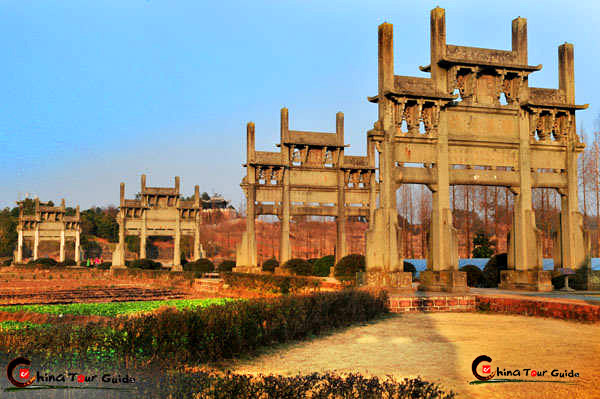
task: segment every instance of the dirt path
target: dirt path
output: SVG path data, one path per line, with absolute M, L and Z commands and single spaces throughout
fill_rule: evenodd
M 235 362 L 231 369 L 241 373 L 275 373 L 287 375 L 334 370 L 341 372 L 357 371 L 378 376 L 392 375 L 398 378 L 422 376 L 425 380 L 438 382 L 444 387 L 458 392 L 460 398 L 533 398 L 537 399 L 558 398 L 600 398 L 600 325 L 586 324 L 550 319 L 516 316 L 472 313 L 436 313 L 403 315 L 368 325 L 356 327 L 322 338 L 296 344 L 252 360 Z M 544 379 L 571 381 L 576 384 L 533 382 L 469 385 L 475 379 L 471 371 L 471 363 L 479 354 L 492 357 L 492 370 L 517 369 L 532 368 L 538 370 L 548 370 Z M 553 369 L 579 372 L 580 378 L 563 378 L 548 376 Z M 535 378 L 521 375 L 522 379 L 535 380 Z

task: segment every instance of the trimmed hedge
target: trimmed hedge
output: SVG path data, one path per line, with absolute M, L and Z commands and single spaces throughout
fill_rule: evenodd
M 161 373 L 152 385 L 141 387 L 140 397 L 150 397 L 179 399 L 198 398 L 217 399 L 294 398 L 364 399 L 377 399 L 381 398 L 396 399 L 452 399 L 456 397 L 453 391 L 446 392 L 437 384 L 424 381 L 419 378 L 398 381 L 391 376 L 380 378 L 376 376 L 366 377 L 359 373 L 352 373 L 344 375 L 329 372 L 324 374 L 315 373 L 295 376 L 267 375 L 256 376 L 235 374 L 228 372 L 224 374 L 202 371 L 191 373 Z
M 346 290 L 338 292 L 317 293 L 309 295 L 287 296 L 258 300 L 241 300 L 207 307 L 178 310 L 169 307 L 163 311 L 132 318 L 119 318 L 106 324 L 90 323 L 79 325 L 65 323 L 53 325 L 47 329 L 3 334 L 0 343 L 0 351 L 13 354 L 23 353 L 46 356 L 54 359 L 93 356 L 98 353 L 113 353 L 115 357 L 130 365 L 151 363 L 162 364 L 179 364 L 218 361 L 252 353 L 257 348 L 313 336 L 334 328 L 344 327 L 353 323 L 369 321 L 388 312 L 388 298 L 386 292 L 371 293 L 357 290 Z
M 138 260 L 133 260 L 129 262 L 126 267 L 135 268 L 136 268 L 148 270 L 158 270 L 162 268 L 162 264 L 160 262 L 154 261 L 150 259 L 136 259 Z
M 486 288 L 495 288 L 499 286 L 500 280 L 500 272 L 508 269 L 507 264 L 507 253 L 503 253 L 492 256 L 485 266 L 483 272 L 483 276 L 484 280 L 483 283 Z
M 264 264 L 262 266 L 262 271 L 267 272 L 269 272 L 273 273 L 275 270 L 275 268 L 279 267 L 279 263 L 276 258 L 271 258 L 262 263 Z
M 303 277 L 296 276 L 276 275 L 253 274 L 245 273 L 223 273 L 222 276 L 226 284 L 233 288 L 257 291 L 264 293 L 280 293 L 284 294 L 293 293 L 297 293 L 309 290 L 317 290 L 320 284 L 319 280 Z
M 236 267 L 236 262 L 231 260 L 225 260 L 221 262 L 217 268 L 217 271 L 222 272 L 231 272 L 234 267 Z
M 206 258 L 202 258 L 195 261 L 186 263 L 183 267 L 183 271 L 191 271 L 199 273 L 210 273 L 214 271 L 215 267 L 213 262 Z
M 102 262 L 102 263 L 94 265 L 94 267 L 101 270 L 105 270 L 110 269 L 111 265 L 112 267 L 112 262 Z
M 334 270 L 334 274 L 336 278 L 342 281 L 352 281 L 356 279 L 356 273 L 360 272 L 364 272 L 366 269 L 365 256 L 357 254 L 352 254 L 344 257 L 336 264 Z
M 313 265 L 313 275 L 323 277 L 329 276 L 331 267 L 334 267 L 335 263 L 335 255 L 327 255 L 315 261 Z
M 403 261 L 403 271 L 406 272 L 410 272 L 412 275 L 412 279 L 414 280 L 416 276 L 417 271 L 415 267 L 412 263 L 405 261 Z
M 59 262 L 51 258 L 46 258 L 48 257 L 44 258 L 39 258 L 35 260 L 31 260 L 27 263 L 30 264 L 35 265 L 50 266 L 57 266 Z
M 290 271 L 294 275 L 303 276 L 307 276 L 312 275 L 312 271 L 313 269 L 311 264 L 307 261 L 303 259 L 299 258 L 295 258 L 287 261 L 281 267 Z
M 77 265 L 74 259 L 65 259 L 65 261 L 56 263 L 59 266 L 75 266 Z
M 484 274 L 480 268 L 476 266 L 472 265 L 465 265 L 458 270 L 468 273 L 467 274 L 467 285 L 470 287 L 481 287 L 484 282 Z

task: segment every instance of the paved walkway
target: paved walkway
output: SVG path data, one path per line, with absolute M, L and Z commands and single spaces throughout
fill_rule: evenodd
M 509 315 L 470 313 L 418 313 L 401 315 L 367 325 L 349 328 L 322 338 L 279 347 L 257 358 L 233 362 L 231 369 L 235 372 L 290 375 L 329 371 L 348 372 L 356 371 L 382 377 L 391 375 L 398 379 L 421 376 L 426 380 L 440 383 L 444 388 L 453 390 L 459 394 L 459 398 L 489 399 L 556 399 L 600 398 L 600 325 L 552 319 Z M 471 371 L 471 363 L 479 355 L 491 356 L 493 370 L 533 368 L 540 371 L 547 370 L 545 378 L 521 376 L 526 382 L 492 383 L 473 385 L 468 383 L 476 380 Z M 561 372 L 573 370 L 580 374 L 579 378 L 561 378 L 548 375 L 555 369 Z M 539 380 L 560 380 L 572 383 L 540 382 Z

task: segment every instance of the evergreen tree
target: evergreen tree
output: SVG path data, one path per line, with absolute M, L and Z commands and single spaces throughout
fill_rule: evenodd
M 473 247 L 472 254 L 474 258 L 487 258 L 491 257 L 494 253 L 493 244 L 485 234 L 483 231 L 478 231 L 473 239 Z

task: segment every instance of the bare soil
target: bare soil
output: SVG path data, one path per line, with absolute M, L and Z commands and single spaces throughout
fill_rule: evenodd
M 140 277 L 122 278 L 115 278 L 107 271 L 92 269 L 19 269 L 11 267 L 0 268 L 0 305 L 37 304 L 91 302 L 103 302 L 149 300 L 173 299 L 212 298 L 222 296 L 218 293 L 201 292 L 193 290 L 190 281 L 180 280 L 145 279 Z
M 272 373 L 290 375 L 329 371 L 356 372 L 380 376 L 391 375 L 399 379 L 421 376 L 425 380 L 440 383 L 443 388 L 454 390 L 462 398 L 533 398 L 538 399 L 561 398 L 600 398 L 600 325 L 533 317 L 473 313 L 422 313 L 397 316 L 367 325 L 350 328 L 322 338 L 279 347 L 257 358 L 232 362 L 230 368 L 237 373 L 265 374 Z M 468 383 L 476 380 L 471 371 L 472 362 L 479 354 L 492 357 L 492 370 L 521 369 L 521 377 L 504 377 L 531 380 L 559 380 L 573 383 L 528 382 L 492 383 L 473 385 Z M 548 375 L 554 369 L 579 372 L 580 378 L 559 378 Z M 544 378 L 524 377 L 524 368 L 548 370 Z
M 84 324 L 90 322 L 98 322 L 107 323 L 115 318 L 93 315 L 79 315 L 65 314 L 61 316 L 52 314 L 48 314 L 29 312 L 8 312 L 0 311 L 0 321 L 11 321 L 30 322 L 38 324 L 42 324 L 47 323 L 51 324 L 66 323 L 71 323 Z

